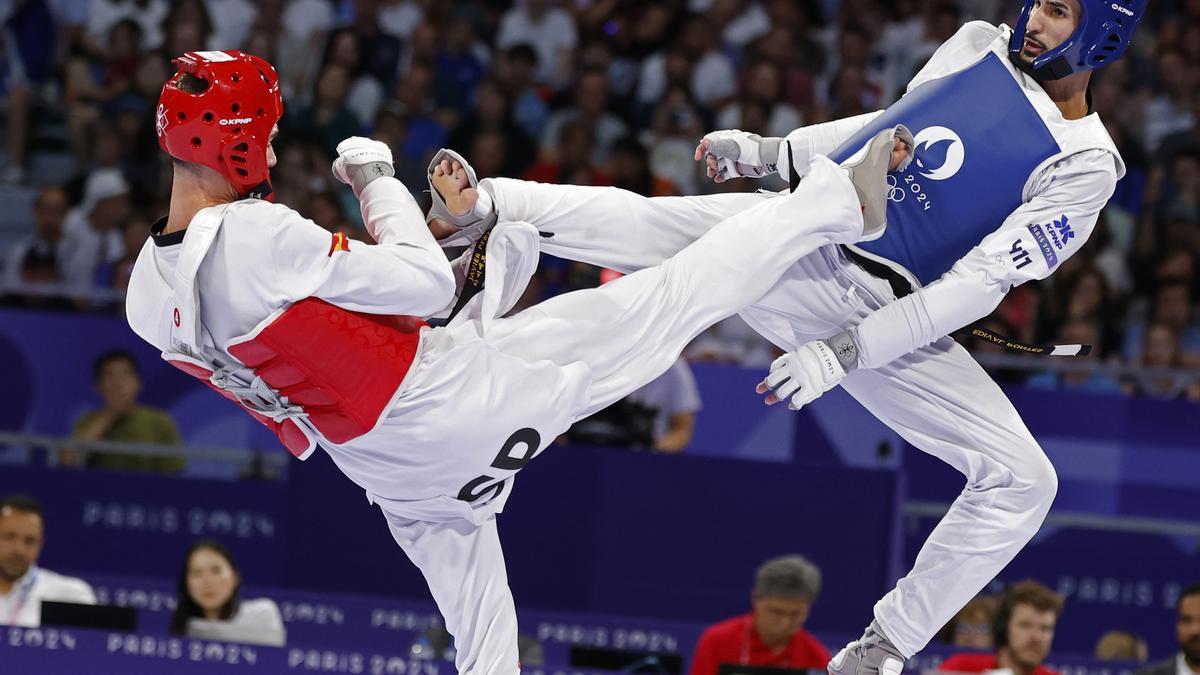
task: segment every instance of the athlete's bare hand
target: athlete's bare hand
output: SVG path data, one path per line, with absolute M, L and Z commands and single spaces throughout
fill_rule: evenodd
M 727 177 L 720 173 L 717 166 L 717 159 L 714 155 L 708 154 L 711 143 L 710 139 L 702 139 L 694 152 L 694 159 L 698 161 L 704 158 L 707 177 L 713 179 L 714 182 L 721 183 L 726 181 Z

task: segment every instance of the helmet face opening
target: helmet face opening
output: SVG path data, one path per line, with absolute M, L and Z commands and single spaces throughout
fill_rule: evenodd
M 272 130 L 282 116 L 283 108 L 277 73 L 266 60 L 238 51 L 221 52 L 189 52 L 174 61 L 178 71 L 162 88 L 157 113 L 157 131 L 160 147 L 176 160 L 210 167 L 229 181 L 240 195 L 263 198 L 270 194 L 269 168 L 266 157 Z
M 1009 57 L 1018 67 L 1040 80 L 1055 80 L 1104 66 L 1122 57 L 1128 47 L 1145 10 L 1146 0 L 1122 0 L 1118 2 L 1095 0 L 1078 0 L 1081 13 L 1079 23 L 1075 30 L 1063 43 L 1036 56 L 1030 64 L 1021 55 L 1030 16 L 1040 0 L 1026 0 L 1009 43 Z

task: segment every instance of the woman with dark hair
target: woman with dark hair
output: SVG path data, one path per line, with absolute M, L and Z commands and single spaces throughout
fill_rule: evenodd
M 214 540 L 201 540 L 192 544 L 188 551 L 179 577 L 177 606 L 171 620 L 170 631 L 177 635 L 193 635 L 198 632 L 195 620 L 226 623 L 235 629 L 231 631 L 221 630 L 220 639 L 281 646 L 285 643 L 286 633 L 280 612 L 274 601 L 264 598 L 242 601 L 239 596 L 241 578 L 231 553 L 223 544 Z M 210 636 L 210 631 L 205 631 L 205 636 Z

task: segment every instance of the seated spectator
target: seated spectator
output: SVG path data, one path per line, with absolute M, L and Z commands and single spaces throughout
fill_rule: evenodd
M 0 59 L 0 100 L 4 101 L 7 163 L 0 172 L 0 181 L 11 183 L 23 182 L 27 176 L 25 170 L 31 125 L 31 111 L 37 95 L 54 78 L 57 62 L 55 53 L 60 45 L 57 36 L 58 31 L 48 2 L 28 2 L 6 3 L 4 9 L 0 11 L 5 42 L 4 57 Z
M 434 88 L 435 102 L 439 108 L 447 108 L 461 113 L 465 113 L 478 85 L 486 76 L 486 66 L 473 50 L 475 43 L 474 26 L 467 15 L 459 15 L 452 18 L 443 33 L 444 37 L 435 58 L 436 74 Z
M 759 133 L 765 136 L 785 136 L 802 125 L 801 115 L 796 108 L 782 99 L 784 85 L 781 71 L 773 62 L 763 59 L 749 66 L 743 76 L 742 96 L 719 111 L 715 125 L 719 129 L 738 128 Z M 768 111 L 765 125 L 757 128 L 742 125 L 746 109 L 753 105 L 760 106 Z
M 59 249 L 63 260 L 60 266 L 66 283 L 76 288 L 90 288 L 109 285 L 114 264 L 124 256 L 124 244 L 120 225 L 130 213 L 130 187 L 118 169 L 100 169 L 89 175 L 85 183 L 82 204 L 68 215 L 64 225 L 64 236 Z
M 825 669 L 830 659 L 829 651 L 802 627 L 820 592 L 821 574 L 817 567 L 801 556 L 791 555 L 769 560 L 758 569 L 752 597 L 753 613 L 735 617 L 707 628 L 701 636 L 692 659 L 691 675 L 716 675 L 721 664 L 731 664 L 803 669 Z
M 1051 650 L 1056 624 L 1063 607 L 1063 599 L 1050 589 L 1032 580 L 1025 580 L 1012 585 L 1002 596 L 994 624 L 994 652 L 985 654 L 969 653 L 954 654 L 941 663 L 940 670 L 948 672 L 979 673 L 1007 668 L 1015 675 L 1057 675 L 1056 671 L 1046 668 L 1043 663 Z
M 429 62 L 415 61 L 409 68 L 403 79 L 396 88 L 395 97 L 404 113 L 408 132 L 402 150 L 403 156 L 409 161 L 420 166 L 424 177 L 424 168 L 433 153 L 439 148 L 445 146 L 449 128 L 446 116 L 439 113 L 433 103 L 434 68 Z M 397 164 L 403 163 L 397 157 Z
M 696 416 L 701 407 L 700 393 L 694 376 L 687 362 L 681 357 L 662 375 L 631 394 L 626 398 L 651 412 L 651 431 L 654 451 L 669 454 L 676 454 L 684 451 L 690 444 L 694 433 Z
M 993 645 L 993 629 L 998 604 L 995 597 L 976 597 L 962 608 L 940 634 L 943 641 L 955 646 L 973 649 L 991 649 Z
M 611 178 L 605 173 L 596 168 L 591 161 L 592 149 L 595 145 L 595 129 L 583 119 L 573 119 L 561 125 L 557 151 L 551 156 L 535 164 L 526 171 L 522 178 L 528 180 L 551 183 L 602 186 L 611 184 Z
M 1193 376 L 1179 371 L 1184 365 L 1182 361 L 1180 335 L 1171 326 L 1161 323 L 1156 323 L 1151 325 L 1147 331 L 1143 352 L 1136 362 L 1140 366 L 1157 370 L 1173 369 L 1177 372 L 1167 374 L 1146 372 L 1137 374 L 1134 379 L 1134 391 L 1142 395 L 1163 400 L 1172 400 L 1185 397 L 1190 400 L 1200 399 L 1200 390 Z
M 346 106 L 355 116 L 360 126 L 366 129 L 372 123 L 385 97 L 385 88 L 382 82 L 367 71 L 366 57 L 363 52 L 363 47 L 352 28 L 342 28 L 335 31 L 329 36 L 325 52 L 324 63 L 342 67 L 349 76 L 351 81 L 345 99 Z
M 39 191 L 33 202 L 34 233 L 19 241 L 10 248 L 3 272 L 2 293 L 12 295 L 7 302 L 22 306 L 44 306 L 45 299 L 21 294 L 22 287 L 59 284 L 65 279 L 60 251 L 63 234 L 63 226 L 68 210 L 68 199 L 66 193 L 59 187 L 47 187 Z
M 37 566 L 37 561 L 44 543 L 44 518 L 39 503 L 26 496 L 15 495 L 0 498 L 0 625 L 39 627 L 41 618 L 41 604 L 42 600 L 86 604 L 96 604 L 96 597 L 90 585 L 80 579 L 61 575 Z
M 1148 647 L 1143 639 L 1129 632 L 1118 630 L 1113 630 L 1104 634 L 1098 642 L 1095 651 L 1095 658 L 1102 660 L 1110 660 L 1143 663 L 1147 660 Z
M 616 140 L 628 134 L 628 126 L 616 115 L 609 110 L 609 88 L 607 72 L 597 69 L 591 69 L 581 72 L 575 85 L 574 106 L 553 113 L 548 119 L 541 136 L 542 151 L 553 153 L 557 151 L 560 156 L 565 149 L 557 147 L 564 124 L 573 121 L 581 121 L 592 129 L 595 141 L 590 158 L 597 166 L 607 162 L 610 149 Z
M 711 108 L 718 108 L 736 93 L 738 84 L 735 70 L 731 59 L 719 49 L 719 40 L 712 40 L 718 34 L 705 15 L 692 15 L 686 19 L 672 51 L 660 51 L 648 57 L 642 62 L 636 95 L 637 102 L 644 106 L 650 106 L 663 98 L 676 78 L 676 67 L 670 63 L 673 56 L 681 57 L 684 73 L 683 84 L 687 85 L 698 104 Z
M 1169 278 L 1161 280 L 1153 296 L 1153 305 L 1150 312 L 1150 321 L 1135 321 L 1126 328 L 1123 350 L 1127 359 L 1132 360 L 1144 351 L 1150 326 L 1155 323 L 1167 326 L 1180 337 L 1181 361 L 1188 365 L 1200 365 L 1200 324 L 1193 319 L 1193 300 L 1192 283 L 1183 278 Z M 1185 264 L 1190 264 L 1190 257 L 1175 258 Z
M 679 359 L 669 370 L 640 389 L 597 413 L 575 423 L 565 434 L 565 440 L 572 443 L 649 450 L 666 454 L 678 454 L 687 448 L 693 438 L 696 413 L 700 407 L 699 390 L 686 360 Z
M 1120 383 L 1110 375 L 1102 370 L 1091 371 L 1046 371 L 1034 374 L 1026 381 L 1026 386 L 1037 389 L 1057 389 L 1088 392 L 1098 394 L 1119 395 L 1124 393 Z M 1061 344 L 1084 344 L 1093 346 L 1091 353 L 1081 358 L 1096 361 L 1104 360 L 1105 354 L 1101 337 L 1094 321 L 1083 319 L 1072 319 L 1061 328 L 1057 342 Z M 1075 363 L 1085 363 L 1076 359 Z
M 328 191 L 322 191 L 312 195 L 307 215 L 316 224 L 333 233 L 341 233 L 352 239 L 362 239 L 361 235 L 346 217 L 335 194 Z
M 1177 604 L 1176 635 L 1178 651 L 1165 661 L 1147 667 L 1137 671 L 1134 675 L 1200 675 L 1200 583 L 1185 588 L 1180 594 Z
M 531 137 L 536 137 L 544 126 L 549 113 L 545 100 L 533 81 L 538 65 L 538 54 L 529 44 L 518 44 L 507 50 L 498 73 L 512 102 L 511 111 L 513 120 Z
M 455 148 L 462 152 L 468 152 L 479 176 L 517 176 L 531 165 L 536 155 L 536 143 L 512 120 L 508 97 L 498 80 L 489 79 L 481 82 L 477 89 L 472 110 L 461 119 L 448 138 L 448 147 Z M 483 133 L 499 135 L 498 141 L 503 147 L 499 157 L 486 156 L 472 147 Z M 483 162 L 499 168 L 498 172 L 480 173 L 478 162 Z M 485 151 L 496 151 L 494 141 L 488 141 L 491 145 Z
M 114 266 L 111 284 L 114 289 L 127 290 L 133 267 L 142 248 L 149 237 L 150 221 L 141 214 L 136 214 L 125 221 L 121 229 L 124 246 L 125 254 Z
M 578 42 L 578 33 L 573 15 L 556 0 L 530 0 L 524 3 L 517 3 L 501 16 L 496 36 L 496 46 L 501 49 L 507 49 L 519 45 L 531 45 L 537 52 L 537 81 L 558 88 L 567 83 L 573 70 L 575 48 Z
M 730 181 L 717 185 L 707 181 L 699 183 L 696 178 L 703 175 L 694 159 L 695 140 L 706 133 L 702 115 L 685 87 L 672 86 L 651 112 L 650 130 L 639 136 L 649 149 L 651 169 L 654 175 L 666 178 L 679 187 L 683 194 L 695 194 L 702 188 L 720 191 L 741 190 L 753 190 L 756 186 L 753 181 Z
M 269 597 L 243 601 L 239 595 L 241 577 L 230 552 L 222 543 L 212 540 L 202 540 L 194 543 L 189 549 L 179 576 L 177 606 L 172 616 L 169 630 L 176 635 L 188 635 L 197 629 L 194 620 L 205 620 L 226 623 L 239 629 L 234 635 L 246 638 L 240 641 L 279 646 L 286 643 L 286 631 L 279 608 Z
M 645 147 L 634 136 L 627 136 L 615 142 L 611 151 L 610 164 L 613 186 L 649 197 L 672 196 L 679 194 L 678 188 L 669 180 L 653 175 L 650 168 L 649 155 Z
M 86 413 L 76 421 L 72 438 L 83 441 L 106 441 L 153 444 L 163 446 L 176 446 L 181 444 L 181 437 L 173 421 L 165 412 L 141 405 L 137 401 L 141 388 L 140 372 L 133 354 L 122 350 L 115 350 L 101 355 L 93 364 L 96 390 L 103 402 L 101 409 Z M 84 464 L 91 468 L 168 473 L 177 473 L 185 467 L 187 461 L 180 456 L 103 452 L 91 452 L 81 457 L 78 452 L 63 450 L 62 463 L 69 466 Z
M 296 139 L 309 141 L 319 144 L 329 158 L 336 158 L 336 145 L 347 137 L 360 134 L 360 125 L 358 119 L 347 105 L 351 75 L 347 69 L 337 64 L 329 64 L 322 69 L 317 79 L 313 101 L 309 106 L 300 109 L 293 115 L 285 116 L 280 125 Z

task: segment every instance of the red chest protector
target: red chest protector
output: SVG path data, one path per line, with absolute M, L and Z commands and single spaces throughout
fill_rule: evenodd
M 266 391 L 269 405 L 260 406 L 263 396 L 247 397 L 244 388 L 234 386 L 195 359 L 167 358 L 171 364 L 194 376 L 239 405 L 274 432 L 292 454 L 304 460 L 315 449 L 316 440 L 305 426 L 309 425 L 334 444 L 346 443 L 372 430 L 395 395 L 415 358 L 424 321 L 413 317 L 376 315 L 349 311 L 315 298 L 308 298 L 292 305 L 268 324 L 229 345 L 228 352 L 255 374 L 259 391 Z

